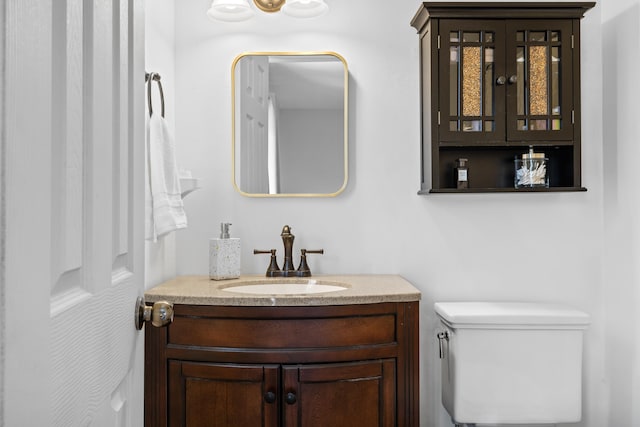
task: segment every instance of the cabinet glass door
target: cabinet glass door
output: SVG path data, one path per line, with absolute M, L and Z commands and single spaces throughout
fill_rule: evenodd
M 573 130 L 572 81 L 571 22 L 565 20 L 559 21 L 547 20 L 542 22 L 532 21 L 510 21 L 507 26 L 507 42 L 506 59 L 508 88 L 507 89 L 507 135 L 509 140 L 538 141 L 573 139 Z
M 472 21 L 446 20 L 441 23 L 440 34 L 439 69 L 440 91 L 440 138 L 442 142 L 504 141 L 505 130 L 504 123 L 504 61 L 500 60 L 504 53 L 504 23 L 493 21 L 484 21 L 480 23 Z

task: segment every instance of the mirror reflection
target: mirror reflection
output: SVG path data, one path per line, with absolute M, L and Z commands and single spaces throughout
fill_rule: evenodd
M 290 197 L 295 196 L 335 196 L 343 191 L 347 182 L 347 141 L 348 69 L 345 61 L 340 55 L 330 52 L 259 52 L 241 54 L 235 59 L 232 67 L 233 105 L 233 152 L 234 186 L 241 193 L 248 196 Z

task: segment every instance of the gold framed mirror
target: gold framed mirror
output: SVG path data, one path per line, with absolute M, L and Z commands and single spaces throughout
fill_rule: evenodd
M 334 197 L 345 190 L 348 179 L 348 67 L 344 58 L 335 52 L 247 52 L 237 56 L 232 63 L 232 171 L 234 188 L 243 195 L 251 197 Z

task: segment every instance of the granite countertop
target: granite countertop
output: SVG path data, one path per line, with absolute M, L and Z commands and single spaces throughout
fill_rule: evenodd
M 305 278 L 268 278 L 262 275 L 243 275 L 239 279 L 221 280 L 210 280 L 208 276 L 178 276 L 144 292 L 147 303 L 162 300 L 177 304 L 240 306 L 305 306 L 338 305 L 420 301 L 421 292 L 399 275 L 321 275 Z M 244 284 L 253 284 L 284 283 L 303 283 L 333 285 L 345 286 L 347 289 L 329 292 L 306 294 L 258 294 L 230 292 L 222 289 Z

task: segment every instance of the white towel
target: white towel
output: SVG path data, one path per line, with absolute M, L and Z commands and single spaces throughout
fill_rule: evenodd
M 146 219 L 147 223 L 146 232 L 146 239 L 155 241 L 170 232 L 187 227 L 187 219 L 184 211 L 175 153 L 175 145 L 164 118 L 157 114 L 153 114 L 147 120 L 147 132 L 146 137 L 147 151 L 146 178 L 147 184 Z

